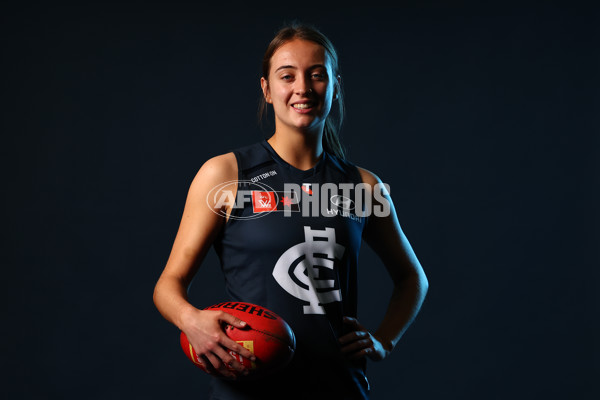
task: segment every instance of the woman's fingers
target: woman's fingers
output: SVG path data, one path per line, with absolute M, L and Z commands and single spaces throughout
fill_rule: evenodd
M 250 351 L 238 343 L 227 337 L 224 337 L 221 343 L 223 347 L 240 355 L 245 358 L 255 361 L 256 359 L 255 355 Z M 235 358 L 231 356 L 235 361 Z
M 214 370 L 219 374 L 223 376 L 229 378 L 234 379 L 238 376 L 234 372 L 230 371 L 224 363 L 222 358 L 217 355 L 213 353 L 206 353 L 203 357 L 207 359 L 211 366 L 213 370 Z
M 362 331 L 355 331 L 343 336 L 340 340 L 342 354 L 351 359 L 359 358 L 372 353 L 374 344 L 371 336 L 369 333 Z
M 355 330 L 366 330 L 366 328 L 361 324 L 359 322 L 356 318 L 346 316 L 344 317 L 343 318 L 343 322 L 344 324 L 349 326 Z
M 248 373 L 247 369 L 242 363 L 240 357 L 246 358 L 254 361 L 256 359 L 253 353 L 227 336 L 226 332 L 232 329 L 248 329 L 247 323 L 229 314 L 221 311 L 201 311 L 201 317 L 196 321 L 201 322 L 194 326 L 195 330 L 194 335 L 195 349 L 199 359 L 203 361 L 206 369 L 213 373 L 231 378 Z M 188 338 L 192 335 L 188 334 Z
M 220 341 L 221 345 L 228 349 L 237 353 L 243 357 L 250 359 L 254 361 L 255 357 L 253 353 L 247 349 L 231 339 L 224 333 L 221 337 Z M 222 311 L 219 320 L 229 325 L 226 328 L 226 330 L 231 329 L 248 329 L 247 323 L 237 318 L 230 314 L 223 312 Z
M 343 336 L 339 339 L 340 345 L 344 346 L 353 342 L 355 342 L 369 336 L 369 333 L 365 331 L 353 331 Z
M 348 353 L 344 356 L 349 360 L 355 360 L 363 358 L 368 356 L 371 357 L 371 355 L 375 352 L 373 348 L 371 347 L 367 347 L 352 353 Z
M 368 356 L 372 359 L 377 361 L 383 359 L 385 355 L 382 347 L 378 340 L 356 319 L 351 317 L 344 317 L 344 324 L 350 327 L 351 332 L 342 336 L 339 340 L 342 354 L 347 358 L 353 360 Z
M 362 338 L 363 339 L 358 338 L 355 340 L 342 344 L 342 349 L 341 347 L 342 352 L 346 354 L 349 353 L 357 351 L 367 347 L 371 347 L 373 344 L 373 342 L 370 337 L 367 336 Z
M 365 327 L 361 325 L 357 319 L 350 317 L 344 317 L 343 321 L 345 325 L 349 327 L 350 332 L 340 337 L 339 341 L 343 348 L 349 345 L 359 341 L 363 340 L 371 336 Z M 361 343 L 369 345 L 367 344 L 369 343 L 363 342 Z
M 248 374 L 247 369 L 229 352 L 225 348 L 219 347 L 211 351 L 198 356 L 198 357 L 210 374 L 211 373 L 215 373 L 231 378 L 236 378 L 239 374 L 246 375 Z
M 222 311 L 221 310 L 219 319 L 222 321 L 227 323 L 237 328 L 242 329 L 246 327 L 247 323 L 232 315 L 228 313 Z
M 352 331 L 342 336 L 339 340 L 341 347 L 341 353 L 350 359 L 357 359 L 369 354 L 373 351 L 373 341 L 369 332 L 354 318 L 348 317 L 344 317 L 344 324 L 350 327 Z

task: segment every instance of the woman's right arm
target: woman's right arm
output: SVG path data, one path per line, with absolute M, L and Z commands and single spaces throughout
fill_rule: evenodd
M 185 333 L 199 357 L 208 369 L 232 378 L 236 375 L 227 368 L 227 364 L 240 373 L 245 373 L 244 367 L 229 354 L 230 349 L 247 358 L 254 359 L 253 353 L 229 338 L 223 331 L 222 324 L 226 323 L 242 329 L 245 323 L 229 314 L 219 311 L 200 310 L 189 304 L 187 296 L 187 289 L 215 238 L 226 222 L 226 218 L 212 210 L 206 201 L 211 189 L 218 185 L 237 180 L 237 164 L 233 152 L 209 159 L 200 169 L 190 186 L 181 222 L 167 263 L 155 287 L 154 294 L 154 303 L 161 314 Z M 235 194 L 236 185 L 231 186 Z M 227 214 L 231 210 L 221 209 Z

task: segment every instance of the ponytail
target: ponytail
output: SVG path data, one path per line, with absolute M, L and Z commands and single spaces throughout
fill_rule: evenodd
M 345 159 L 345 150 L 339 138 L 339 131 L 341 127 L 343 119 L 343 104 L 340 102 L 339 109 L 340 116 L 338 121 L 334 120 L 334 118 L 330 113 L 326 119 L 325 124 L 323 135 L 323 146 L 324 150 L 331 154 L 332 154 L 341 159 Z

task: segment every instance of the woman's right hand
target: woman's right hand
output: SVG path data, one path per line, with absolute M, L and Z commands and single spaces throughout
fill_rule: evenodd
M 231 351 L 235 352 L 244 357 L 254 361 L 255 357 L 252 352 L 242 346 L 227 336 L 224 331 L 224 325 L 229 324 L 239 329 L 243 329 L 247 327 L 247 323 L 223 311 L 203 310 L 196 309 L 188 314 L 184 320 L 183 330 L 193 348 L 209 373 L 216 373 L 226 377 L 234 379 L 249 372 L 243 365 L 230 354 Z

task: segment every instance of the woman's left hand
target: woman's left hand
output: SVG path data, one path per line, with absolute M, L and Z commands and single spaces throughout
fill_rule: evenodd
M 344 317 L 343 323 L 351 327 L 352 331 L 339 339 L 341 346 L 342 354 L 346 356 L 349 360 L 354 360 L 362 358 L 366 356 L 375 361 L 379 361 L 385 358 L 390 352 L 384 348 L 382 342 L 368 331 L 365 327 L 361 325 L 357 319 L 350 317 Z

